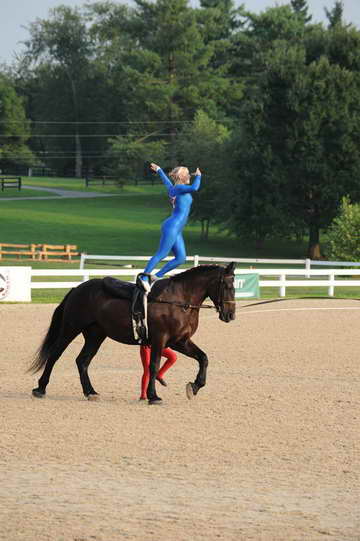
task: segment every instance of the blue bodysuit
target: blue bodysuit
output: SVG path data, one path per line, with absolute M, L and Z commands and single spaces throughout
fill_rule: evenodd
M 171 215 L 162 223 L 160 244 L 157 252 L 149 261 L 144 271 L 146 273 L 151 273 L 159 261 L 166 257 L 171 250 L 174 254 L 175 258 L 167 262 L 155 275 L 161 277 L 169 271 L 184 263 L 186 259 L 186 254 L 182 231 L 187 222 L 192 202 L 192 197 L 191 193 L 199 189 L 201 181 L 201 175 L 197 175 L 191 185 L 183 184 L 173 185 L 162 169 L 158 169 L 158 173 L 162 181 L 167 188 L 169 197 L 175 198 L 174 209 Z

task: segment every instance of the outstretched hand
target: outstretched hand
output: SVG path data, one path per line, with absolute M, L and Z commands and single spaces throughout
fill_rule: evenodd
M 159 170 L 157 169 L 161 169 L 160 168 L 157 164 L 153 163 L 151 163 L 150 166 L 151 170 L 155 171 L 156 172 Z
M 199 168 L 197 166 L 196 172 L 195 170 L 195 175 L 201 175 L 201 172 Z

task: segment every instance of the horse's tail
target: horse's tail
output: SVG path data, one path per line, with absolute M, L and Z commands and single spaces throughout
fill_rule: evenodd
M 66 295 L 62 301 L 54 311 L 50 325 L 41 345 L 36 353 L 33 361 L 27 372 L 35 373 L 39 371 L 46 363 L 49 358 L 54 352 L 60 337 L 60 332 L 62 328 L 63 320 L 63 314 L 67 299 L 73 290 L 72 288 Z

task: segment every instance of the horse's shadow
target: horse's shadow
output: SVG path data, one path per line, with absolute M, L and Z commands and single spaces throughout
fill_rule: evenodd
M 34 400 L 34 398 L 31 394 L 23 392 L 0 391 L 0 403 L 2 399 L 3 400 Z M 70 402 L 73 401 L 79 402 L 80 401 L 84 401 L 84 397 L 79 397 L 59 395 L 46 396 L 46 401 L 66 401 Z

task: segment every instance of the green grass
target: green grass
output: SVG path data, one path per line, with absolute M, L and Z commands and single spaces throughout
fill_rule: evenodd
M 28 243 L 76 244 L 82 252 L 93 254 L 120 255 L 152 255 L 158 246 L 161 221 L 170 214 L 170 208 L 166 196 L 159 186 L 149 187 L 133 187 L 126 195 L 110 198 L 39 200 L 21 200 L 2 203 L 0 219 L 1 242 Z M 303 248 L 287 243 L 268 244 L 262 252 L 257 252 L 250 244 L 246 245 L 237 239 L 218 232 L 214 227 L 207 242 L 200 239 L 200 228 L 198 224 L 191 223 L 186 227 L 185 234 L 188 255 L 198 254 L 207 256 L 246 257 L 300 257 Z
M 87 192 L 95 192 L 107 194 L 121 195 L 136 194 L 142 193 L 143 194 L 147 193 L 151 194 L 164 192 L 162 186 L 158 184 L 153 186 L 150 184 L 137 186 L 128 182 L 123 188 L 110 184 L 104 186 L 98 184 L 87 187 L 84 179 L 74 178 L 37 177 L 36 177 L 22 177 L 22 184 L 28 186 L 32 186 L 45 189 L 42 191 L 21 188 L 20 192 L 17 188 L 5 188 L 4 191 L 0 191 L 0 198 L 21 197 L 55 196 L 53 192 L 46 191 L 46 188 L 74 191 Z
M 117 193 L 118 197 L 82 199 L 68 199 L 62 198 L 47 200 L 17 200 L 2 202 L 0 208 L 0 242 L 9 243 L 21 243 L 76 244 L 81 252 L 100 255 L 139 255 L 150 256 L 154 254 L 158 246 L 161 221 L 171 213 L 165 189 L 161 185 L 145 186 L 126 185 L 122 191 L 112 186 L 85 188 L 84 179 L 32 178 L 26 179 L 26 183 L 43 188 L 52 187 L 82 191 L 99 191 L 109 193 Z M 251 242 L 246 243 L 219 231 L 215 228 L 211 228 L 209 241 L 200 240 L 200 224 L 189 222 L 184 233 L 188 255 L 198 254 L 204 256 L 259 258 L 304 258 L 306 251 L 306 243 L 287 242 L 274 239 L 266 244 L 261 251 L 255 249 Z M 50 262 L 35 262 L 25 259 L 0 260 L 0 266 L 21 265 L 30 265 L 34 268 L 79 268 L 79 262 L 68 263 Z M 33 302 L 58 302 L 64 295 L 64 290 L 33 290 Z M 327 296 L 327 288 L 309 288 L 307 292 L 302 288 L 288 288 L 286 296 Z M 358 291 L 348 288 L 335 288 L 336 295 L 356 297 Z M 267 298 L 278 297 L 278 288 L 262 289 L 262 297 Z M 116 266 L 116 262 L 110 262 L 106 265 L 96 265 L 90 261 L 86 268 L 107 268 Z M 28 194 L 31 190 L 22 190 L 21 195 Z M 8 190 L 9 197 L 17 190 Z M 44 192 L 33 192 L 37 197 Z M 255 265 L 259 268 L 269 265 Z
M 171 212 L 165 190 L 161 185 L 145 186 L 126 185 L 124 189 L 115 191 L 119 197 L 83 199 L 31 200 L 8 201 L 6 205 L 2 203 L 0 218 L 0 241 L 18 243 L 45 243 L 62 244 L 66 243 L 77 244 L 82 252 L 112 255 L 126 254 L 133 255 L 152 255 L 158 246 L 161 221 Z M 251 243 L 246 243 L 211 228 L 209 241 L 200 240 L 200 226 L 190 222 L 186 228 L 185 233 L 188 255 L 198 254 L 210 256 L 259 257 L 303 257 L 306 245 L 274 240 L 266 244 L 263 250 L 257 252 Z M 94 192 L 94 188 L 85 189 L 83 179 L 59 179 L 58 178 L 31 178 L 31 185 L 42 187 L 54 187 Z M 97 186 L 95 191 L 107 192 L 113 190 L 113 186 Z M 41 192 L 33 192 L 36 196 Z
M 110 184 L 103 186 L 100 184 L 93 185 L 87 187 L 85 183 L 85 179 L 75 178 L 36 177 L 23 177 L 23 184 L 31 186 L 53 188 L 68 190 L 88 192 L 110 193 L 117 194 L 140 193 L 159 193 L 163 190 L 162 186 L 158 184 L 153 186 L 151 184 L 147 185 L 136 186 L 135 184 L 127 183 L 123 188 Z
M 156 220 L 159 231 L 159 219 L 164 217 L 165 213 L 161 214 L 161 196 L 152 196 L 151 201 L 151 208 L 145 209 L 149 198 L 145 196 L 131 196 L 126 197 L 82 199 L 36 200 L 10 201 L 1 207 L 0 225 L 2 242 L 24 243 L 77 244 L 80 250 L 90 253 L 115 254 L 128 253 L 132 255 L 137 253 L 141 254 L 151 252 L 147 245 L 153 233 L 155 238 Z
M 85 180 L 77 178 L 67 178 L 45 177 L 23 177 L 22 180 L 23 184 L 39 187 L 43 187 L 56 188 L 60 189 L 82 191 L 80 190 L 87 191 L 85 184 Z

